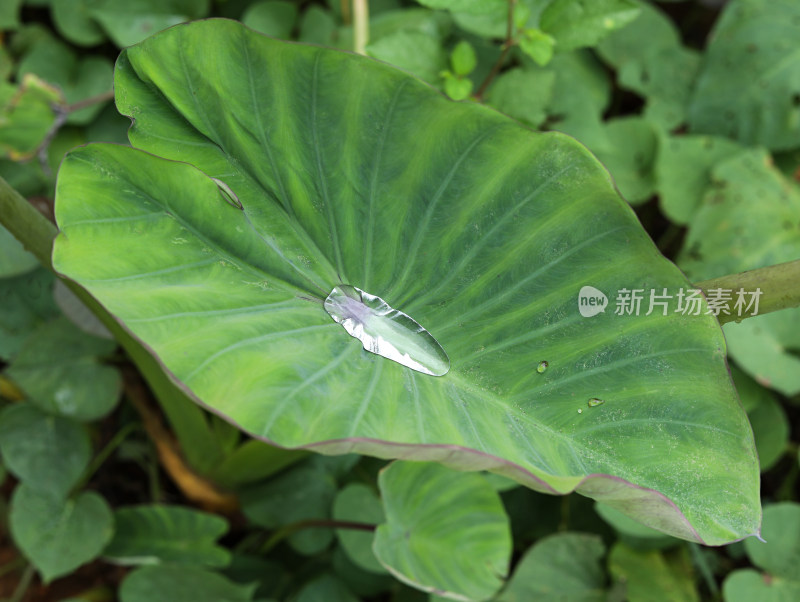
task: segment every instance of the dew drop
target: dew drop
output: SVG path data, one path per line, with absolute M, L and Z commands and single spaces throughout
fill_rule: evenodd
M 540 361 L 537 367 L 537 372 L 540 374 L 544 373 L 547 369 L 549 367 L 549 363 L 546 361 Z
M 601 399 L 597 398 L 592 398 L 588 400 L 588 406 L 591 407 L 596 407 L 605 403 L 605 401 Z
M 583 409 L 580 408 L 576 411 L 580 414 L 582 414 L 583 410 Z
M 334 288 L 324 302 L 324 308 L 334 321 L 342 325 L 347 333 L 361 342 L 365 350 L 422 373 L 435 376 L 442 376 L 449 371 L 450 361 L 445 351 L 432 335 L 418 323 L 406 314 L 389 306 L 384 300 L 350 285 L 341 285 Z

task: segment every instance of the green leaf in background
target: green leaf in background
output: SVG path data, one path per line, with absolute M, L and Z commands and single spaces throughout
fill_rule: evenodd
M 119 602 L 247 602 L 252 600 L 256 585 L 239 585 L 213 572 L 196 567 L 167 565 L 143 567 L 137 569 L 127 575 L 119 590 Z
M 800 36 L 800 5 L 794 0 L 732 0 L 725 7 L 711 34 L 689 110 L 689 123 L 692 132 L 731 137 L 749 145 L 762 145 L 772 150 L 785 150 L 800 146 L 800 105 L 797 82 L 800 77 L 800 56 L 794 43 Z
M 477 59 L 474 48 L 469 42 L 462 40 L 454 48 L 451 53 L 450 58 L 453 71 L 457 76 L 468 76 L 475 68 L 477 64 Z
M 100 358 L 110 355 L 117 346 L 115 341 L 88 335 L 64 317 L 42 325 L 24 344 L 7 371 L 8 376 L 27 393 L 33 403 L 45 410 L 82 421 L 96 420 L 108 414 L 118 402 L 122 387 L 121 376 L 116 368 L 103 364 Z
M 610 506 L 597 502 L 594 507 L 597 514 L 617 532 L 620 540 L 631 548 L 647 550 L 654 549 L 662 549 L 674 546 L 681 542 L 678 539 L 665 535 L 638 522 Z
M 99 44 L 105 40 L 105 36 L 99 25 L 92 17 L 90 12 L 92 7 L 101 5 L 102 0 L 50 0 L 50 8 L 53 22 L 57 31 L 67 40 L 79 46 L 93 46 Z
M 456 77 L 448 72 L 443 72 L 445 92 L 450 99 L 458 101 L 467 99 L 471 93 L 473 88 L 473 82 L 469 79 Z
M 111 511 L 104 499 L 95 492 L 83 492 L 73 498 L 63 499 L 55 498 L 48 494 L 36 491 L 27 482 L 17 486 L 12 496 L 9 520 L 11 533 L 16 544 L 41 574 L 45 582 L 70 573 L 78 567 L 98 557 L 113 534 L 113 519 Z
M 312 5 L 300 15 L 299 36 L 299 42 L 318 44 L 328 46 L 333 46 L 337 36 L 337 23 L 334 17 L 327 11 L 321 7 L 316 5 Z
M 207 16 L 211 0 L 98 0 L 89 6 L 89 15 L 99 23 L 115 44 L 122 48 L 137 43 L 161 30 L 180 23 Z
M 303 520 L 330 518 L 331 508 L 336 491 L 335 481 L 330 474 L 307 462 L 264 483 L 252 486 L 242 491 L 241 498 L 242 510 L 249 520 L 265 528 L 273 529 Z M 308 555 L 317 553 L 329 546 L 333 538 L 333 530 L 324 528 L 301 529 L 288 537 L 289 544 L 298 552 Z
M 513 68 L 500 75 L 489 90 L 487 97 L 487 102 L 502 112 L 523 122 L 535 128 L 541 125 L 546 116 L 546 108 L 550 102 L 555 78 L 553 72 L 534 70 L 528 70 L 521 68 Z
M 425 33 L 414 31 L 400 31 L 393 34 L 382 37 L 367 46 L 366 51 L 368 55 L 386 62 L 405 70 L 418 77 L 430 83 L 436 81 L 440 72 L 446 65 L 446 55 L 442 49 L 438 40 Z
M 699 602 L 700 598 L 695 586 L 692 566 L 687 549 L 683 546 L 664 552 L 653 550 L 649 551 L 635 550 L 622 543 L 617 543 L 612 547 L 608 560 L 610 573 L 617 580 L 626 583 L 627 599 L 631 602 Z
M 543 538 L 527 551 L 520 561 L 507 585 L 497 599 L 498 602 L 528 602 L 534 600 L 546 602 L 601 602 L 606 600 L 606 580 L 601 563 L 606 548 L 599 536 L 577 533 L 560 533 Z
M 46 37 L 35 44 L 25 55 L 18 65 L 18 76 L 29 74 L 39 77 L 61 90 L 67 103 L 73 103 L 108 92 L 112 89 L 113 71 L 111 62 L 103 57 L 93 55 L 79 60 L 70 47 L 54 37 Z M 104 103 L 97 103 L 77 111 L 71 112 L 67 118 L 67 123 L 83 125 L 92 121 L 103 108 Z
M 44 413 L 29 403 L 18 403 L 3 409 L 0 415 L 0 448 L 4 463 L 8 470 L 27 485 L 30 490 L 40 492 L 56 499 L 63 498 L 78 481 L 89 463 L 91 450 L 88 434 L 83 426 L 69 419 Z
M 451 102 L 418 80 L 367 57 L 269 39 L 228 20 L 209 20 L 171 29 L 123 52 L 118 62 L 115 86 L 119 108 L 136 119 L 129 136 L 138 149 L 94 144 L 69 153 L 60 170 L 55 211 L 61 231 L 53 250 L 56 269 L 87 288 L 138 338 L 146 343 L 182 388 L 248 433 L 285 447 L 306 447 L 329 454 L 351 453 L 441 461 L 459 469 L 496 471 L 543 492 L 564 493 L 578 489 L 672 535 L 719 544 L 758 532 L 758 469 L 750 427 L 738 403 L 724 361 L 724 341 L 714 316 L 684 316 L 678 313 L 620 316 L 609 310 L 588 319 L 579 313 L 578 292 L 589 283 L 611 297 L 623 287 L 675 291 L 690 286 L 683 274 L 661 256 L 594 157 L 571 138 L 555 133 L 537 134 L 485 106 Z M 339 284 L 348 284 L 381 298 L 428 330 L 448 354 L 452 368 L 444 377 L 432 377 L 366 351 L 324 310 L 324 299 Z M 535 368 L 545 359 L 551 366 L 542 374 Z M 595 396 L 607 403 L 588 408 Z M 214 46 L 214 53 L 189 50 Z
M 719 163 L 739 153 L 744 147 L 726 138 L 695 135 L 663 135 L 660 139 L 655 168 L 657 187 L 661 209 L 670 220 L 677 224 L 687 224 L 701 205 L 703 197 L 712 184 L 712 169 Z
M 555 39 L 557 49 L 562 52 L 596 44 L 611 32 L 624 26 L 636 18 L 640 10 L 638 3 L 633 0 L 552 0 L 541 14 L 540 29 Z
M 658 143 L 657 133 L 650 122 L 645 119 L 636 116 L 608 120 L 604 127 L 606 144 L 599 146 L 590 145 L 600 161 L 608 168 L 622 196 L 633 205 L 648 200 L 655 191 L 655 183 L 654 166 Z
M 762 534 L 766 542 L 750 540 L 745 541 L 745 549 L 753 564 L 765 571 L 763 575 L 752 569 L 736 570 L 729 574 L 723 585 L 724 599 L 728 602 L 748 602 L 754 600 L 769 602 L 779 602 L 795 600 L 800 594 L 800 581 L 798 577 L 796 560 L 800 553 L 800 505 L 793 502 L 785 502 L 764 507 Z
M 23 0 L 4 0 L 0 6 L 0 31 L 7 31 L 16 29 L 20 25 L 19 16 L 19 11 Z
M 700 60 L 697 52 L 683 47 L 678 30 L 664 13 L 643 1 L 640 5 L 641 12 L 638 17 L 623 28 L 614 32 L 598 45 L 599 54 L 605 61 L 616 69 L 620 86 L 633 91 L 647 99 L 643 117 L 665 130 L 673 129 L 685 121 L 690 92 Z
M 16 355 L 28 336 L 40 326 L 58 315 L 58 309 L 54 302 L 52 290 L 55 278 L 50 271 L 40 268 L 16 277 L 0 279 L 0 359 L 9 361 Z
M 288 39 L 297 22 L 298 14 L 297 4 L 287 0 L 266 0 L 248 5 L 247 9 L 243 14 L 241 20 L 244 24 L 266 35 L 277 38 Z
M 55 120 L 55 115 L 51 107 L 52 103 L 62 103 L 63 99 L 59 91 L 35 75 L 27 74 L 22 79 L 21 85 L 17 87 L 0 81 L 0 153 L 16 161 L 32 158 L 50 130 Z
M 228 530 L 227 521 L 222 517 L 179 506 L 157 505 L 143 505 L 117 509 L 114 513 L 115 530 L 113 538 L 103 552 L 104 557 L 114 563 L 126 565 L 169 563 L 213 567 L 223 567 L 229 564 L 231 556 L 229 551 L 214 542 Z
M 376 530 L 373 550 L 381 563 L 397 578 L 419 589 L 460 600 L 486 600 L 499 589 L 507 573 L 511 552 L 511 535 L 508 520 L 499 496 L 481 475 L 460 473 L 435 464 L 397 461 L 382 470 L 378 481 L 387 521 Z
M 771 468 L 783 455 L 788 450 L 790 429 L 788 419 L 783 408 L 769 390 L 760 385 L 737 367 L 732 365 L 731 372 L 744 409 L 747 413 L 754 432 L 755 443 L 758 453 L 761 470 L 763 472 Z
M 602 118 L 611 98 L 611 83 L 605 69 L 589 51 L 580 50 L 568 53 L 557 53 L 548 67 L 556 74 L 551 96 L 547 110 L 550 128 L 573 136 L 591 148 L 595 149 L 600 148 L 607 149 L 608 141 Z
M 329 574 L 325 574 L 311 581 L 302 588 L 293 602 L 358 602 L 358 598 L 353 595 L 342 582 Z
M 0 225 L 0 279 L 18 276 L 24 274 L 33 270 L 39 263 L 35 256 L 25 250 L 23 246 L 10 232 Z
M 711 173 L 714 183 L 691 222 L 678 263 L 690 278 L 698 281 L 793 260 L 800 258 L 800 222 L 796 219 L 800 211 L 800 190 L 774 167 L 768 153 L 759 149 L 749 149 L 717 164 Z M 800 392 L 800 360 L 790 350 L 800 348 L 800 309 L 790 309 L 749 319 L 739 324 L 732 322 L 725 325 L 729 354 L 743 370 L 764 385 L 789 395 Z
M 521 50 L 535 61 L 538 65 L 543 66 L 547 65 L 552 60 L 554 52 L 555 39 L 551 36 L 537 29 L 526 29 L 521 33 L 518 44 Z
M 353 521 L 377 524 L 383 522 L 385 518 L 381 503 L 375 491 L 367 485 L 359 484 L 350 484 L 337 493 L 333 506 L 333 519 L 341 521 Z M 352 561 L 359 567 L 370 572 L 385 573 L 386 569 L 377 560 L 372 550 L 373 534 L 351 529 L 337 529 L 336 534 L 342 546 Z

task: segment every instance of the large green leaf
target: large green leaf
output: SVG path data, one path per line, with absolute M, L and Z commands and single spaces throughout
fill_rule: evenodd
M 758 470 L 750 428 L 737 401 L 725 366 L 723 337 L 714 318 L 658 311 L 636 316 L 605 312 L 583 319 L 576 296 L 588 284 L 610 295 L 621 288 L 687 288 L 685 277 L 658 252 L 593 156 L 572 139 L 556 133 L 537 134 L 488 108 L 470 103 L 452 103 L 411 76 L 365 57 L 265 38 L 233 22 L 211 20 L 173 28 L 123 52 L 117 65 L 115 90 L 120 111 L 136 118 L 129 137 L 138 149 L 94 144 L 68 154 L 59 176 L 56 213 L 61 232 L 54 249 L 55 268 L 84 286 L 154 352 L 171 377 L 193 397 L 253 435 L 283 446 L 439 461 L 458 468 L 499 472 L 540 491 L 563 493 L 577 489 L 673 535 L 718 544 L 758 532 Z M 444 349 L 451 365 L 445 377 L 430 376 L 365 351 L 324 309 L 323 300 L 339 284 L 357 286 L 426 329 Z M 350 326 L 381 319 L 355 299 Z M 587 408 L 595 396 L 607 403 Z

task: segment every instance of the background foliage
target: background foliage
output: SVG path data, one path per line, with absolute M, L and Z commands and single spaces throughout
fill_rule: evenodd
M 800 589 L 792 563 L 800 538 L 797 433 L 800 381 L 800 310 L 795 309 L 725 325 L 733 376 L 754 430 L 762 472 L 765 545 L 754 539 L 712 550 L 662 535 L 584 497 L 546 497 L 495 476 L 467 475 L 479 481 L 449 504 L 465 515 L 426 516 L 457 491 L 446 468 L 396 463 L 385 469 L 382 461 L 360 456 L 323 457 L 276 449 L 244 438 L 235 429 L 166 389 L 147 390 L 106 329 L 7 232 L 0 228 L 0 446 L 3 489 L 0 596 L 34 600 L 202 601 L 207 600 L 426 600 L 443 587 L 468 599 L 532 600 L 556 595 L 568 600 L 667 600 L 796 598 Z M 604 163 L 659 249 L 694 281 L 800 258 L 800 53 L 800 7 L 791 0 L 640 2 L 632 0 L 520 0 L 509 17 L 506 0 L 371 0 L 367 54 L 407 70 L 455 99 L 477 98 L 535 129 L 563 131 L 581 141 Z M 348 2 L 140 0 L 10 0 L 0 5 L 0 175 L 51 218 L 55 171 L 66 150 L 92 140 L 127 144 L 127 121 L 111 106 L 112 65 L 120 49 L 175 23 L 207 16 L 232 17 L 267 35 L 346 49 L 354 48 L 353 10 Z M 437 500 L 436 505 L 406 497 L 410 485 Z

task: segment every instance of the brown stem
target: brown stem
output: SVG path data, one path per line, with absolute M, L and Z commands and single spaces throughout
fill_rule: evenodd
M 476 100 L 481 100 L 488 87 L 501 70 L 511 47 L 514 45 L 514 9 L 518 0 L 508 0 L 508 7 L 507 28 L 506 37 L 502 47 L 502 51 L 498 59 L 493 66 L 489 73 L 479 87 L 475 95 Z
M 208 510 L 221 513 L 229 513 L 238 509 L 238 499 L 232 494 L 219 491 L 215 485 L 195 473 L 187 464 L 180 453 L 176 441 L 164 426 L 159 414 L 155 409 L 149 393 L 138 373 L 130 368 L 123 368 L 124 389 L 127 397 L 140 415 L 145 429 L 155 446 L 162 466 L 186 498 Z

